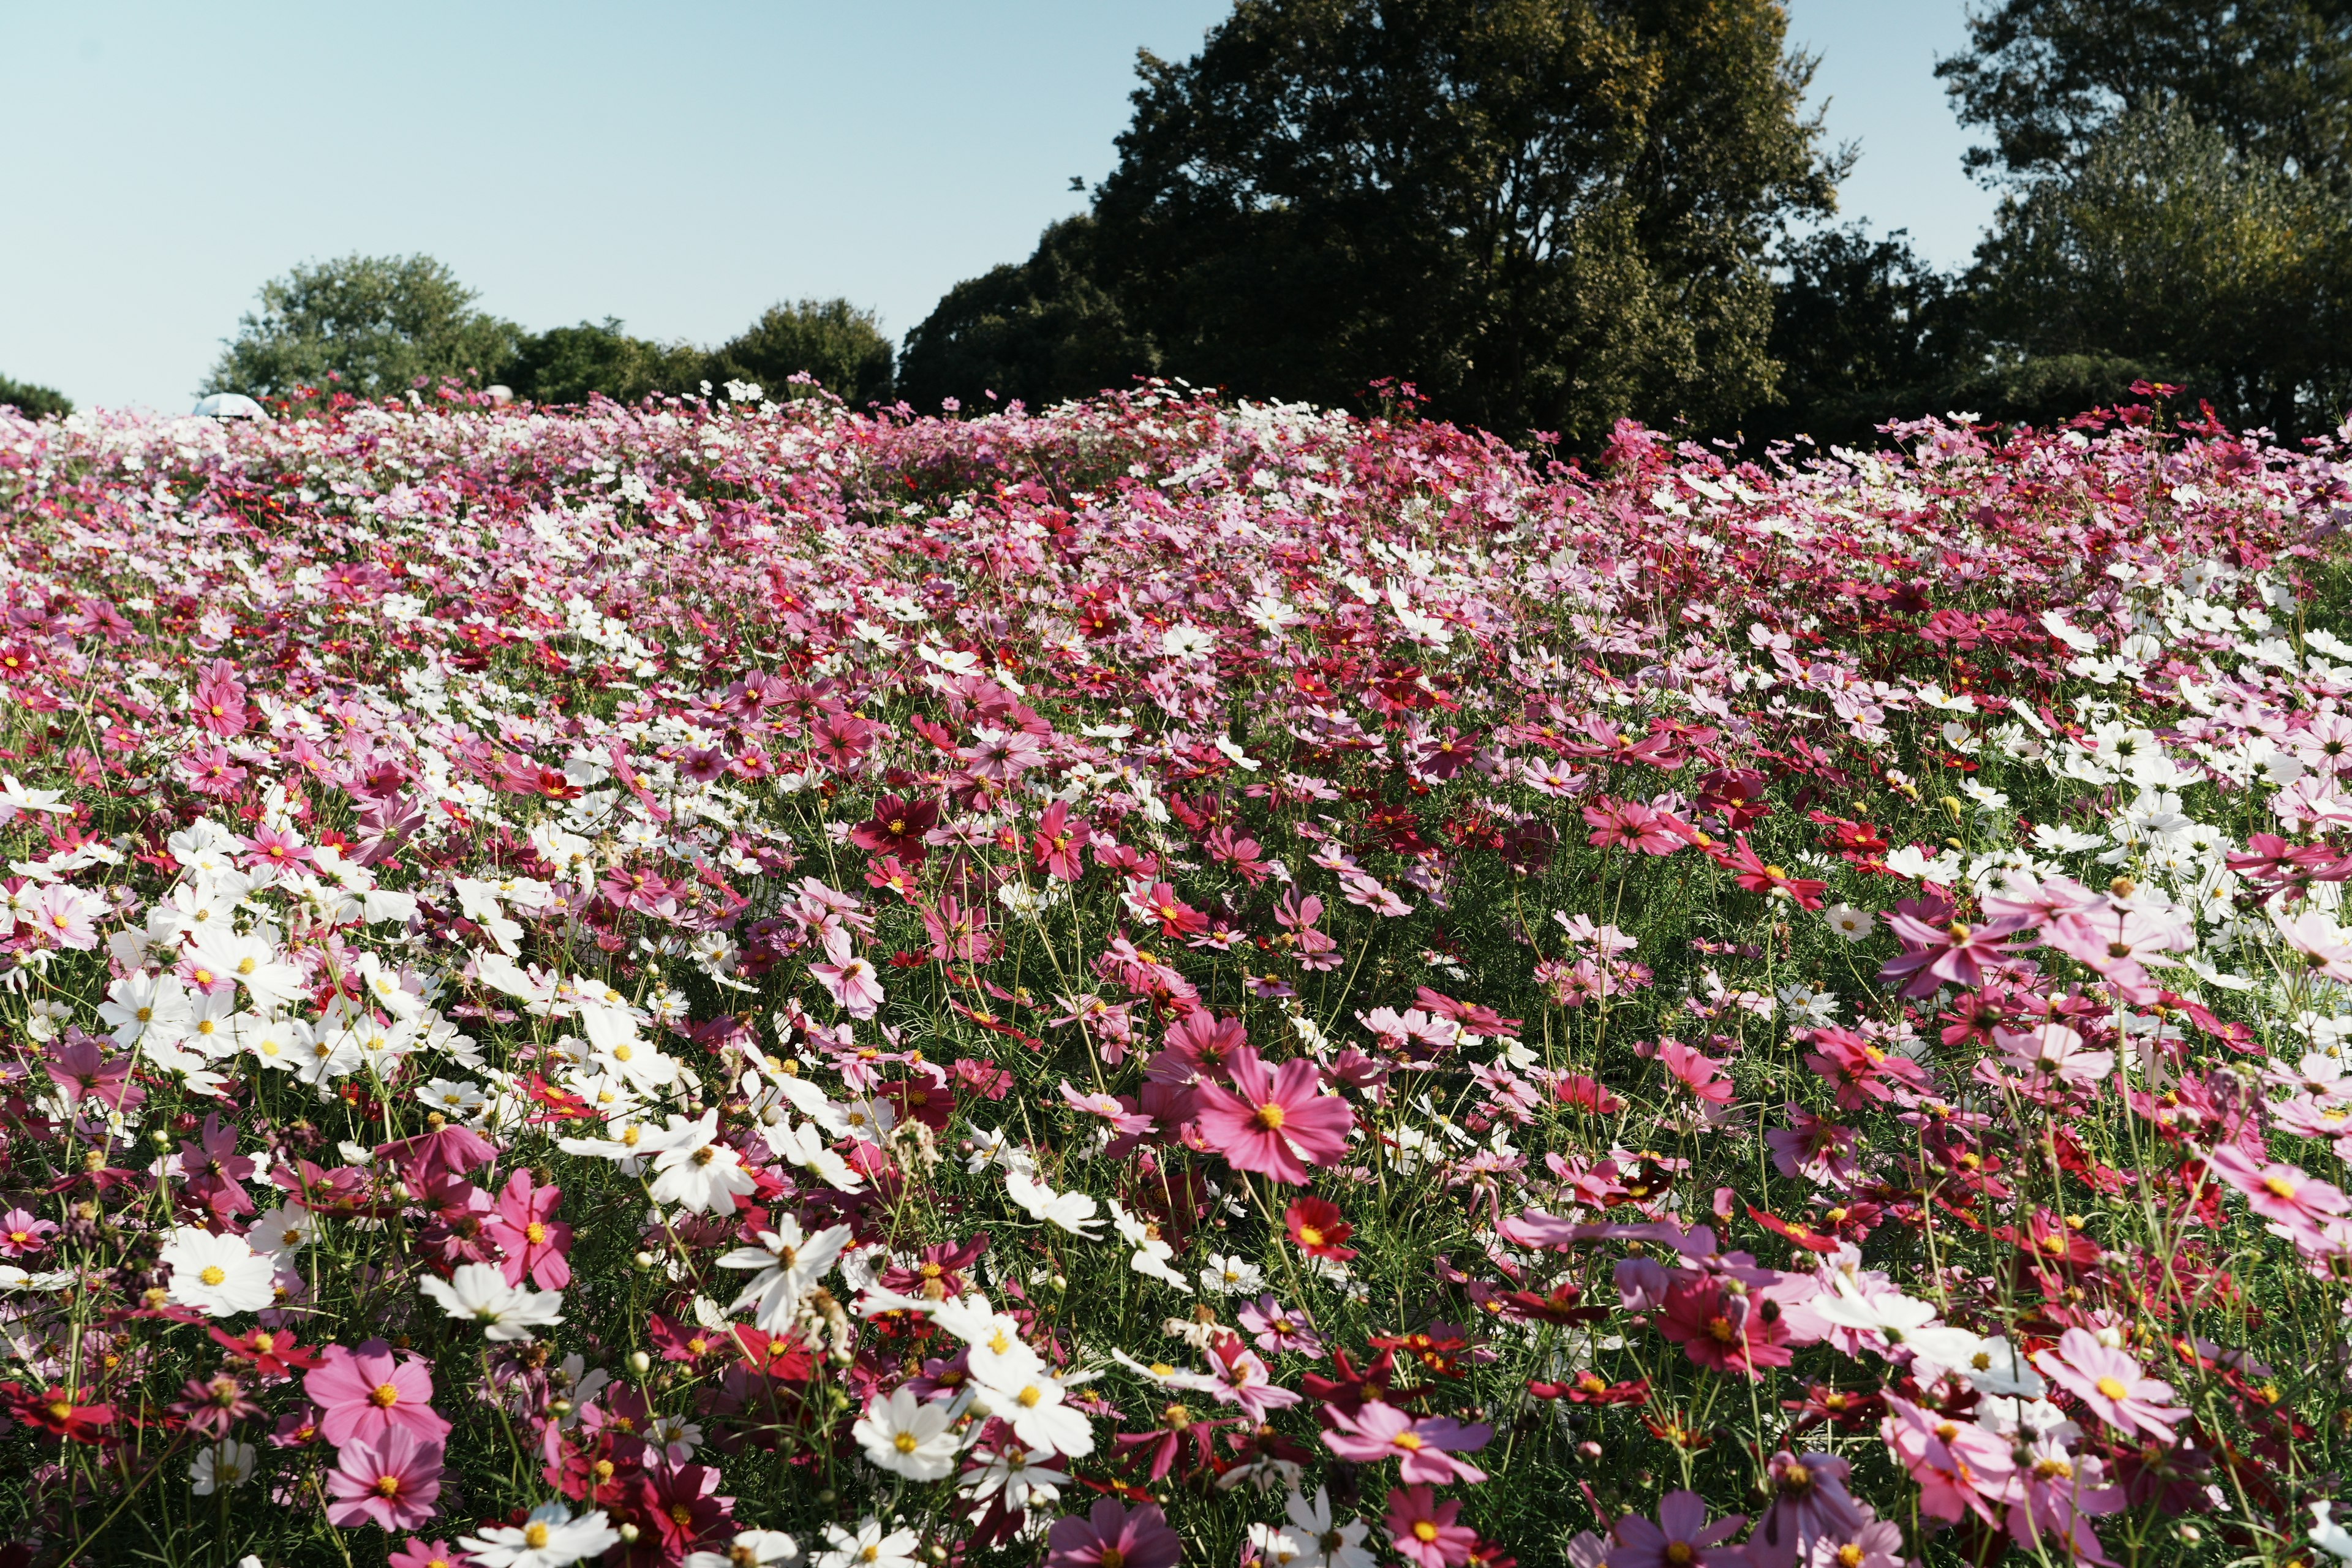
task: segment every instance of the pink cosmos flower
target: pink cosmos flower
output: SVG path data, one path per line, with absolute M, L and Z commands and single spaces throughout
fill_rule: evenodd
M 1745 1514 L 1733 1514 L 1708 1524 L 1706 1501 L 1694 1491 L 1677 1490 L 1662 1499 L 1656 1522 L 1632 1512 L 1621 1517 L 1611 1530 L 1617 1545 L 1608 1555 L 1608 1568 L 1708 1568 L 1708 1564 L 1729 1565 L 1743 1561 L 1742 1548 L 1719 1546 L 1746 1522 Z
M 335 1344 L 323 1347 L 324 1364 L 305 1374 L 304 1390 L 324 1413 L 320 1428 L 329 1442 L 340 1446 L 354 1441 L 373 1441 L 395 1431 L 424 1442 L 439 1442 L 452 1425 L 431 1408 L 434 1388 L 429 1367 L 420 1357 L 396 1358 L 385 1340 L 373 1339 L 353 1350 Z
M 2189 1415 L 2189 1410 L 2172 1406 L 2173 1391 L 2168 1383 L 2146 1377 L 2137 1361 L 2126 1352 L 2104 1345 L 2091 1331 L 2078 1327 L 2067 1329 L 2055 1351 L 2042 1350 L 2032 1358 L 2042 1372 L 2074 1394 L 2104 1422 L 2122 1432 L 2141 1431 L 2150 1436 L 2169 1440 L 2173 1426 Z
M 389 1559 L 388 1568 L 466 1568 L 475 1561 L 471 1556 L 446 1541 L 412 1538 Z
M 1055 1521 L 1048 1536 L 1047 1568 L 1175 1568 L 1182 1557 L 1181 1541 L 1168 1525 L 1160 1507 L 1147 1503 L 1130 1510 L 1109 1497 L 1097 1500 L 1087 1515 L 1066 1515 Z
M 1958 921 L 1940 931 L 1908 914 L 1895 911 L 1886 916 L 1888 927 L 1905 944 L 1905 953 L 1886 963 L 1879 972 L 1882 981 L 1905 980 L 1902 995 L 1916 998 L 1931 996 L 1943 983 L 1969 990 L 1983 984 L 1988 969 L 2001 964 L 2015 950 L 2001 940 L 2025 927 L 2026 921 L 2011 917 L 1972 927 Z
M 1209 1384 L 1206 1389 L 1220 1404 L 1238 1405 L 1254 1422 L 1264 1423 L 1268 1411 L 1299 1404 L 1300 1394 L 1274 1384 L 1265 1361 L 1237 1336 L 1229 1334 L 1211 1346 Z
M 1221 1152 L 1235 1170 L 1263 1173 L 1290 1184 L 1305 1184 L 1308 1179 L 1307 1163 L 1327 1164 L 1343 1153 L 1354 1114 L 1343 1100 L 1317 1092 L 1321 1074 L 1313 1061 L 1296 1058 L 1273 1069 L 1261 1062 L 1254 1047 L 1244 1044 L 1233 1050 L 1228 1068 L 1234 1092 L 1205 1079 L 1195 1086 L 1198 1121 L 1210 1147 Z
M 1698 1365 L 1757 1379 L 1761 1367 L 1790 1364 L 1790 1329 L 1776 1301 L 1732 1291 L 1722 1278 L 1709 1276 L 1683 1279 L 1667 1289 L 1656 1326 L 1669 1341 L 1682 1344 L 1690 1360 Z
M 419 1442 L 402 1431 L 390 1431 L 376 1438 L 352 1441 L 341 1447 L 336 1469 L 325 1478 L 332 1499 L 327 1509 L 330 1522 L 341 1527 L 373 1522 L 387 1531 L 412 1529 L 434 1515 L 443 1472 L 444 1445 L 437 1441 Z
M 1469 1562 L 1478 1544 L 1475 1531 L 1456 1523 L 1461 1505 L 1454 1501 L 1438 1502 L 1430 1485 L 1415 1485 L 1390 1491 L 1386 1517 L 1394 1550 L 1420 1568 L 1456 1568 Z
M 2341 1190 L 2290 1164 L 2276 1163 L 2259 1164 L 2234 1144 L 2222 1144 L 2208 1154 L 2208 1163 L 2215 1174 L 2245 1195 L 2253 1213 L 2293 1230 L 2314 1231 L 2329 1217 L 2344 1214 L 2352 1203 Z
M 2113 1051 L 2089 1048 L 2080 1033 L 2062 1024 L 2045 1023 L 2023 1033 L 1995 1027 L 1993 1040 L 2002 1052 L 2005 1062 L 2014 1069 L 2039 1078 L 2085 1089 L 2105 1081 L 2116 1064 Z
M 1784 1449 L 1772 1457 L 1768 1468 L 1773 1500 L 1745 1547 L 1750 1568 L 1790 1568 L 1809 1561 L 1820 1541 L 1852 1537 L 1863 1529 L 1866 1514 L 1848 1493 L 1844 1483 L 1852 1466 L 1844 1459 L 1820 1454 L 1797 1455 Z
M 2051 1543 L 2064 1547 L 2076 1561 L 2109 1568 L 2110 1563 L 2086 1517 L 2118 1513 L 2126 1504 L 2124 1489 L 2105 1484 L 2101 1462 L 2095 1456 L 2069 1454 L 2054 1437 L 2046 1437 L 2021 1453 L 2017 1477 L 2020 1498 L 2009 1508 L 2008 1527 L 2015 1542 L 2041 1556 Z
M 0 1256 L 13 1258 L 39 1253 L 48 1247 L 47 1237 L 59 1228 L 56 1224 L 33 1215 L 20 1207 L 14 1207 L 0 1216 Z
M 518 1285 L 527 1272 L 539 1288 L 547 1291 L 566 1289 L 572 1277 L 567 1256 L 572 1227 L 552 1217 L 562 1195 L 559 1185 L 536 1186 L 529 1170 L 517 1169 L 510 1175 L 499 1197 L 495 1215 L 485 1222 L 483 1230 L 505 1253 L 501 1264 L 508 1285 Z
M 68 949 L 85 951 L 95 948 L 100 941 L 94 921 L 106 911 L 104 903 L 64 883 L 53 883 L 44 887 L 22 919 L 44 940 Z
M 1486 1479 L 1484 1472 L 1468 1462 L 1452 1458 L 1451 1451 L 1476 1451 L 1486 1447 L 1493 1433 L 1488 1425 L 1465 1426 L 1449 1417 L 1418 1419 L 1380 1400 L 1366 1400 L 1353 1417 L 1335 1406 L 1326 1413 L 1337 1429 L 1324 1433 L 1324 1443 L 1335 1456 L 1364 1464 L 1395 1458 L 1401 1460 L 1400 1476 L 1404 1481 L 1444 1485 L 1458 1479 L 1476 1483 Z
M 1951 1522 L 1972 1511 L 1989 1524 L 2000 1523 L 1997 1508 L 2010 1500 L 2013 1488 L 2015 1465 L 2009 1442 L 1972 1422 L 1957 1423 L 1887 1392 L 1883 1397 L 1890 1413 L 1881 1423 L 1881 1435 L 1921 1489 L 1918 1506 L 1930 1517 Z
M 829 994 L 854 1020 L 864 1021 L 873 1018 L 886 996 L 876 968 L 864 958 L 852 957 L 839 963 L 817 963 L 810 965 L 810 972 L 824 986 Z
M 1699 1100 L 1714 1104 L 1728 1104 L 1734 1096 L 1734 1086 L 1723 1074 L 1724 1064 L 1679 1041 L 1668 1040 L 1660 1047 L 1659 1058 L 1670 1073 Z
M 1244 1331 L 1250 1332 L 1260 1350 L 1268 1355 L 1287 1352 L 1319 1359 L 1327 1348 L 1319 1335 L 1300 1318 L 1282 1308 L 1271 1294 L 1262 1294 L 1255 1302 L 1243 1305 L 1236 1313 Z

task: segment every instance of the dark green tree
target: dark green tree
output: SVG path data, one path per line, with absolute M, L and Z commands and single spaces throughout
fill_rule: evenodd
M 1904 230 L 1875 238 L 1857 226 L 1821 231 L 1786 245 L 1777 258 L 1788 275 L 1778 287 L 1769 354 L 1781 367 L 1780 403 L 1748 413 L 1742 430 L 1751 440 L 1805 435 L 1819 444 L 1867 445 L 1880 422 L 1919 415 L 1969 344 L 1966 301 L 1954 281 L 1916 254 Z
M 1146 55 L 1118 168 L 1097 193 L 1101 282 L 1159 349 L 1165 371 L 1246 395 L 1349 403 L 1381 375 L 1412 380 L 1440 414 L 1511 435 L 1543 428 L 1589 445 L 1620 415 L 1723 426 L 1775 395 L 1768 248 L 1784 218 L 1831 209 L 1836 169 L 1817 153 L 1818 125 L 1800 110 L 1811 62 L 1784 53 L 1785 16 L 1774 0 L 1242 0 L 1192 61 L 1173 65 Z
M 898 368 L 898 393 L 915 407 L 929 411 L 951 395 L 969 406 L 980 405 L 989 393 L 1037 406 L 1129 384 L 1132 376 L 1158 370 L 1159 353 L 1149 339 L 1130 326 L 1118 304 L 1095 278 L 1097 228 L 1091 215 L 1079 215 L 1048 226 L 1027 262 L 998 266 L 982 276 L 956 285 L 908 336 Z
M 858 309 L 844 299 L 805 300 L 772 307 L 743 332 L 711 353 L 709 374 L 714 383 L 730 379 L 760 384 L 770 397 L 783 397 L 789 376 L 804 372 L 854 407 L 893 397 L 893 348 L 872 311 Z
M 2352 213 L 2324 182 L 2238 150 L 2226 132 L 2198 122 L 2183 105 L 2148 102 L 2118 119 L 2067 173 L 2040 180 L 2005 201 L 1970 277 L 1990 364 L 2027 374 L 2035 362 L 2107 359 L 2140 364 L 2211 401 L 2226 420 L 2299 434 L 2336 425 L 2352 396 L 2352 347 L 2346 343 L 2347 258 Z
M 37 418 L 51 416 L 62 417 L 72 413 L 75 405 L 62 394 L 44 385 L 17 382 L 0 375 L 0 406 L 13 406 L 27 417 Z
M 236 392 L 257 397 L 291 395 L 299 386 L 332 387 L 369 398 L 405 393 L 421 378 L 430 385 L 447 376 L 471 384 L 487 383 L 509 360 L 522 333 L 515 325 L 474 309 L 477 293 L 464 287 L 446 265 L 427 256 L 352 257 L 295 267 L 288 276 L 263 285 L 259 311 L 245 315 L 202 390 Z
M 627 335 L 619 319 L 608 318 L 600 325 L 586 321 L 525 336 L 500 375 L 518 395 L 544 405 L 581 404 L 596 393 L 623 403 L 634 403 L 653 393 L 693 394 L 710 374 L 706 352 L 686 343 L 663 344 Z
M 1968 153 L 1969 166 L 1987 174 L 2028 179 L 2069 172 L 2131 107 L 2148 98 L 2175 104 L 2221 134 L 2241 156 L 2319 178 L 2340 191 L 2352 180 L 2352 0 L 2000 0 L 1970 15 L 1969 49 L 1937 65 L 1962 121 L 1990 132 L 1992 142 Z

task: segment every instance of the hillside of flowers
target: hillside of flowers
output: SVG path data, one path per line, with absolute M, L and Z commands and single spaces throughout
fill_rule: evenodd
M 254 424 L 101 414 L 0 428 L 0 1564 L 1276 1568 L 1823 1568 L 2352 1562 L 2334 1506 L 2352 1438 L 2352 627 L 2339 550 L 2352 449 L 2280 449 L 2150 401 L 2008 437 L 1957 421 L 1894 427 L 1882 455 L 1780 449 L 1757 462 L 1630 426 L 1581 465 L 1423 421 L 1217 403 L 1167 385 L 1036 414 L 916 419 L 735 385 L 710 398 L 551 414 L 446 395 Z

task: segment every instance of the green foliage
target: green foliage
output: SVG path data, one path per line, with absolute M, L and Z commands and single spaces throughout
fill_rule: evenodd
M 979 404 L 991 393 L 1037 406 L 1126 385 L 1130 376 L 1159 369 L 1157 346 L 1129 325 L 1124 310 L 1095 278 L 1096 223 L 1090 215 L 1079 215 L 1048 226 L 1027 262 L 998 266 L 982 277 L 957 284 L 908 338 L 899 363 L 898 393 L 916 407 L 929 411 L 951 395 L 969 406 Z
M 2317 177 L 2341 190 L 2352 174 L 2352 5 L 2337 0 L 2000 0 L 1969 17 L 1969 48 L 1937 66 L 1962 121 L 1991 131 L 1994 142 L 1967 154 L 1970 167 L 2021 179 L 2062 174 L 2076 167 L 2130 107 L 2150 97 L 2177 104 L 2200 123 L 2215 129 L 2242 155 Z
M 1743 426 L 1747 437 L 1764 440 L 1806 434 L 1821 444 L 1868 445 L 1878 423 L 1933 411 L 1928 401 L 1966 331 L 1966 302 L 1951 280 L 1916 254 L 1903 231 L 1873 240 L 1859 225 L 1817 234 L 1785 247 L 1780 258 L 1790 275 L 1778 289 L 1769 353 L 1782 368 L 1782 403 L 1749 415 Z
M 1973 282 L 1986 340 L 2013 360 L 2119 358 L 2158 365 L 2230 419 L 2298 433 L 2334 426 L 2352 394 L 2352 360 L 2340 333 L 2347 291 L 2346 205 L 2319 182 L 2238 153 L 2223 132 L 2197 123 L 2180 107 L 2148 104 L 2131 111 L 2092 144 L 2079 166 L 2009 198 L 1979 251 Z
M 1816 156 L 1817 126 L 1799 117 L 1810 62 L 1782 54 L 1785 17 L 1769 0 L 1244 0 L 1192 61 L 1173 65 L 1146 55 L 1118 167 L 1098 194 L 1100 277 L 1173 374 L 1247 395 L 1351 403 L 1381 375 L 1413 381 L 1439 414 L 1514 434 L 1541 426 L 1589 443 L 1622 414 L 1715 420 L 1770 396 L 1776 375 L 1765 351 L 1772 301 L 1763 253 L 1782 217 L 1829 208 L 1833 171 Z
M 731 379 L 761 384 L 771 397 L 782 397 L 789 376 L 805 372 L 853 406 L 892 399 L 894 359 L 892 347 L 872 311 L 858 309 L 843 298 L 825 300 L 806 300 L 772 307 L 749 328 L 711 353 L 709 375 L 715 382 Z
M 609 317 L 600 325 L 585 321 L 525 336 L 501 374 L 517 395 L 544 405 L 583 404 L 596 393 L 622 403 L 634 403 L 655 392 L 690 394 L 709 376 L 708 357 L 702 351 L 685 343 L 663 344 L 628 335 L 618 319 Z
M 13 406 L 27 417 L 39 418 L 52 416 L 62 417 L 73 413 L 74 404 L 61 393 L 44 385 L 17 382 L 0 375 L 0 406 Z
M 295 267 L 286 277 L 263 285 L 260 310 L 241 317 L 239 334 L 228 342 L 202 390 L 239 392 L 257 397 L 292 395 L 299 387 L 334 387 L 370 398 L 407 392 L 421 379 L 429 384 L 447 376 L 477 384 L 512 357 L 521 334 L 515 325 L 473 309 L 478 293 L 464 287 L 446 265 L 429 257 L 352 257 Z

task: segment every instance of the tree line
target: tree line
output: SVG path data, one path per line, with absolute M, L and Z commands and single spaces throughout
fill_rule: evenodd
M 278 397 L 301 385 L 376 395 L 455 374 L 550 405 L 809 374 L 855 405 L 1046 404 L 1161 374 L 1244 396 L 1357 405 L 1403 382 L 1430 413 L 1519 438 L 1591 450 L 1621 416 L 1708 437 L 1863 443 L 1884 420 L 1958 410 L 2007 422 L 2060 419 L 2150 380 L 2179 384 L 2229 420 L 2295 436 L 2335 426 L 2352 399 L 2352 0 L 1990 0 L 1970 14 L 1966 47 L 1937 67 L 1956 112 L 1984 137 L 1967 163 L 2002 199 L 1969 266 L 1938 271 L 1901 234 L 1835 226 L 1837 186 L 1853 161 L 1802 107 L 1815 61 L 1790 49 L 1780 0 L 1240 0 L 1189 61 L 1139 56 L 1131 121 L 1086 210 L 1047 227 L 1030 256 L 956 285 L 895 348 L 872 314 L 840 300 L 781 304 L 717 348 L 638 339 L 614 319 L 532 333 L 474 309 L 474 295 L 431 258 L 348 258 L 301 268 L 267 286 L 206 386 Z

